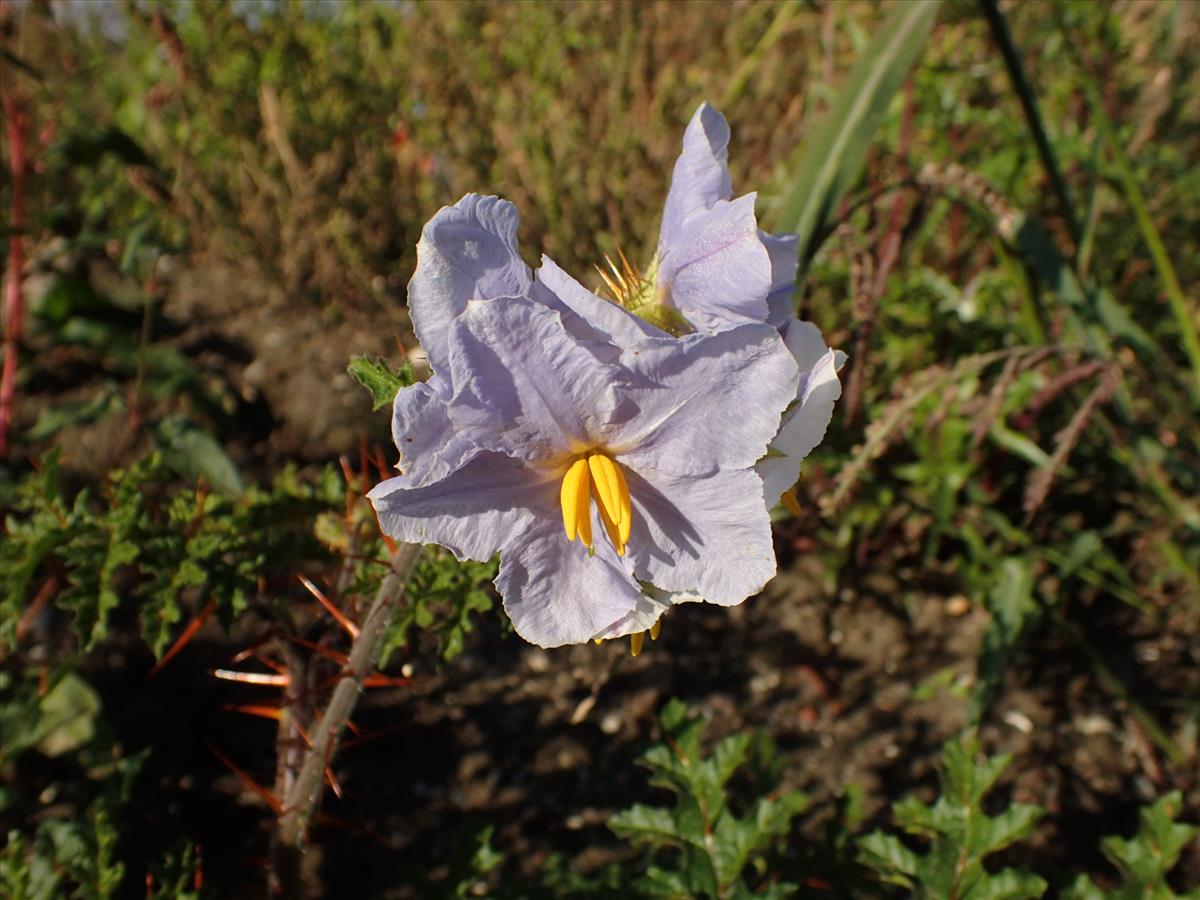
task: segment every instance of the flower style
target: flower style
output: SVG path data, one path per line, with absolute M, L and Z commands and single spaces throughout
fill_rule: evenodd
M 418 269 L 408 293 L 414 326 L 435 372 L 430 380 L 399 392 L 392 422 L 404 472 L 370 492 L 384 531 L 403 541 L 441 543 L 460 557 L 484 560 L 501 553 L 496 585 L 518 633 L 545 647 L 643 631 L 649 625 L 639 611 L 655 603 L 639 582 L 651 583 L 661 592 L 693 591 L 718 604 L 736 604 L 762 587 L 776 571 L 769 523 L 756 464 L 779 429 L 782 412 L 795 395 L 799 378 L 795 361 L 773 327 L 747 323 L 712 334 L 672 338 L 582 288 L 547 259 L 534 278 L 516 254 L 516 208 L 495 198 L 470 196 L 437 214 L 422 233 Z

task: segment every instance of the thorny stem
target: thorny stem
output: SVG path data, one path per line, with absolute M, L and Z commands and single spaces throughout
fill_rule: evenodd
M 22 336 L 23 304 L 21 281 L 24 259 L 25 201 L 25 176 L 27 165 L 25 150 L 26 114 L 10 90 L 4 94 L 3 103 L 9 149 L 9 161 L 12 178 L 12 191 L 10 225 L 9 259 L 4 301 L 3 371 L 0 375 L 0 457 L 7 456 L 8 436 L 15 399 L 18 347 Z
M 288 881 L 295 887 L 299 877 L 300 860 L 310 823 L 315 812 L 324 780 L 325 769 L 336 750 L 341 734 L 361 692 L 363 679 L 373 671 L 377 663 L 382 643 L 396 607 L 404 596 L 406 584 L 421 552 L 420 545 L 400 544 L 393 556 L 389 572 L 380 586 L 352 647 L 347 665 L 328 705 L 312 735 L 312 744 L 283 803 L 278 829 L 279 854 L 284 891 L 288 894 Z
M 283 799 L 292 795 L 299 773 L 304 765 L 306 753 L 304 739 L 309 723 L 305 717 L 307 711 L 302 704 L 310 685 L 310 670 L 304 657 L 285 641 L 279 641 L 278 650 L 283 657 L 289 677 L 284 693 L 276 740 L 276 769 L 274 796 Z M 300 855 L 279 842 L 275 848 L 275 863 L 268 871 L 269 894 L 291 897 L 300 896 Z M 286 807 L 280 806 L 281 814 Z

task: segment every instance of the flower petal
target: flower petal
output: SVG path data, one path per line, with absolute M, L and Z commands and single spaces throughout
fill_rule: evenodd
M 514 205 L 497 197 L 468 194 L 453 206 L 443 208 L 426 224 L 417 247 L 418 264 L 408 289 L 408 302 L 415 332 L 435 371 L 447 369 L 446 343 L 450 325 L 471 300 L 526 294 L 532 282 L 529 269 L 521 259 L 517 250 L 518 211 Z
M 621 370 L 597 358 L 590 343 L 577 340 L 564 329 L 561 314 L 524 298 L 501 298 L 487 303 L 470 303 L 459 319 L 452 334 L 450 359 L 456 374 L 456 394 L 449 413 L 456 427 L 469 430 L 473 442 L 521 459 L 547 461 L 563 454 L 580 452 L 598 443 L 622 414 L 615 390 Z
M 636 406 L 636 413 L 616 430 L 610 447 L 617 462 L 634 469 L 649 467 L 676 474 L 708 474 L 722 468 L 749 468 L 764 454 L 777 431 L 784 408 L 795 397 L 799 375 L 794 360 L 776 330 L 765 324 L 745 325 L 709 336 L 695 335 L 676 340 L 650 342 L 623 353 L 622 360 L 634 376 L 618 390 Z
M 671 183 L 665 204 L 660 232 L 660 246 L 676 242 L 685 222 L 698 213 L 708 210 L 719 200 L 728 200 L 733 194 L 727 165 L 730 131 L 725 117 L 706 103 L 702 103 L 694 114 L 685 131 L 681 152 L 674 167 Z
M 634 504 L 633 527 L 628 549 L 636 576 L 663 590 L 695 592 L 714 604 L 735 605 L 762 588 L 777 571 L 769 518 L 763 501 L 762 482 L 752 469 L 725 471 L 702 477 L 669 475 L 648 468 L 627 475 Z
M 407 475 L 389 479 L 376 486 L 368 495 L 377 513 L 382 530 L 395 539 L 412 543 L 435 543 L 450 549 L 458 558 L 485 561 L 509 546 L 535 523 L 544 520 L 556 522 L 562 532 L 561 518 L 557 514 L 558 482 L 543 472 L 528 468 L 516 460 L 494 453 L 483 453 L 441 480 L 425 486 L 413 487 Z
M 458 469 L 480 451 L 462 431 L 455 429 L 450 419 L 444 383 L 436 373 L 430 380 L 400 389 L 393 404 L 392 435 L 401 455 L 399 466 L 409 487 L 422 487 L 442 479 Z
M 584 642 L 600 634 L 604 629 L 636 608 L 640 592 L 625 563 L 605 541 L 596 541 L 594 556 L 581 544 L 567 542 L 561 520 L 538 520 L 501 554 L 501 564 L 495 584 L 504 601 L 504 606 L 517 632 L 525 639 L 544 648 Z
M 841 386 L 837 373 L 846 359 L 843 353 L 827 348 L 816 326 L 811 323 L 794 320 L 787 328 L 785 340 L 803 373 L 795 403 L 785 416 L 778 433 L 771 445 L 773 453 L 759 461 L 755 469 L 764 481 L 764 494 L 769 508 L 776 504 L 780 495 L 794 484 L 799 475 L 802 460 L 821 442 L 831 420 L 834 405 L 841 394 Z
M 748 194 L 733 201 L 719 200 L 708 210 L 692 216 L 669 239 L 659 244 L 658 284 L 668 289 L 670 302 L 697 330 L 714 331 L 747 322 L 764 322 L 767 317 L 767 298 L 772 282 L 771 257 L 759 236 L 754 210 L 755 194 Z
M 636 608 L 609 626 L 595 637 L 602 639 L 612 639 L 649 630 L 672 605 L 688 602 L 703 602 L 703 598 L 693 592 L 665 592 L 650 585 L 644 587 Z
M 542 256 L 542 267 L 536 273 L 537 281 L 550 290 L 566 309 L 582 318 L 590 326 L 591 334 L 578 334 L 582 337 L 608 342 L 620 347 L 627 347 L 649 338 L 667 338 L 667 333 L 655 327 L 618 305 L 593 294 L 546 256 Z
M 795 316 L 793 301 L 798 264 L 798 246 L 799 236 L 794 234 L 772 235 L 760 231 L 760 238 L 768 253 L 771 265 L 771 285 L 767 300 L 768 309 L 767 322 L 782 331 Z

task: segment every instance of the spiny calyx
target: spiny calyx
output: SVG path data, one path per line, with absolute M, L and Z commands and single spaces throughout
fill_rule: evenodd
M 593 546 L 590 509 L 592 498 L 596 501 L 602 522 L 618 554 L 623 557 L 630 534 L 632 515 L 631 501 L 626 481 L 619 465 L 602 451 L 591 451 L 572 462 L 562 480 L 560 495 L 565 532 L 570 542 L 578 537 L 590 551 Z
M 669 286 L 659 281 L 657 255 L 645 273 L 631 263 L 622 250 L 618 247 L 619 267 L 608 255 L 604 256 L 608 271 L 599 265 L 595 267 L 613 301 L 645 321 L 677 337 L 690 333 L 692 329 L 687 321 L 671 303 Z

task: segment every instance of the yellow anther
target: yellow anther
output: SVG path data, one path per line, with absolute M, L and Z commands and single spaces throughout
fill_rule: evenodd
M 598 646 L 602 644 L 603 642 L 603 638 L 594 638 L 593 640 L 594 644 Z
M 560 495 L 565 530 L 569 541 L 574 541 L 577 535 L 587 547 L 591 548 L 592 542 L 590 508 L 590 478 L 587 460 L 582 458 L 572 464 L 563 478 Z
M 650 630 L 650 635 L 652 640 L 657 641 L 661 631 L 661 619 L 654 622 Z
M 620 467 L 614 463 L 613 468 L 617 482 L 620 513 L 619 528 L 620 544 L 623 553 L 623 548 L 630 538 L 632 518 L 631 498 L 626 481 Z
M 631 641 L 631 655 L 636 658 L 641 652 L 644 644 L 645 632 L 638 632 L 630 635 Z
M 624 543 L 620 540 L 620 532 L 619 528 L 610 518 L 602 505 L 599 505 L 601 521 L 618 555 L 624 557 L 625 549 Z
M 787 511 L 797 518 L 802 517 L 803 511 L 796 496 L 793 491 L 789 489 L 781 494 L 780 501 Z
M 604 526 L 618 555 L 623 556 L 631 531 L 632 507 L 627 484 L 619 465 L 603 452 L 593 451 L 586 456 L 575 460 L 570 466 L 563 478 L 560 495 L 565 531 L 570 542 L 578 536 L 589 550 L 593 550 L 592 539 L 590 499 L 594 496 Z
M 632 514 L 631 503 L 627 484 L 618 464 L 605 454 L 596 452 L 589 455 L 588 463 L 592 481 L 592 489 L 601 513 L 601 519 L 619 555 L 624 555 L 624 549 L 630 535 Z
M 591 453 L 587 460 L 592 482 L 593 491 L 602 508 L 616 524 L 621 521 L 617 467 L 609 457 L 601 453 Z

